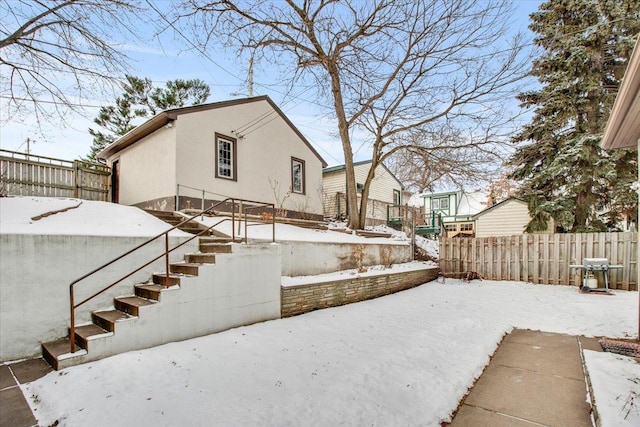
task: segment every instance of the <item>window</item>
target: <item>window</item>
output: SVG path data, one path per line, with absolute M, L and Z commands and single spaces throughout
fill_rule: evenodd
M 462 224 L 461 225 L 461 231 L 473 231 L 473 223 L 464 223 Z
M 449 208 L 449 199 L 450 198 L 446 197 L 444 198 L 440 198 L 432 199 L 431 202 L 431 209 L 434 210 L 448 210 Z
M 216 177 L 231 180 L 237 180 L 236 167 L 236 140 L 222 135 L 216 134 Z
M 302 160 L 293 158 L 291 159 L 292 175 L 292 184 L 291 188 L 293 193 L 304 194 L 305 192 L 305 162 Z
M 401 195 L 400 191 L 396 190 L 393 190 L 393 201 L 394 205 L 399 206 L 401 203 Z
M 364 185 L 360 183 L 357 183 L 356 186 L 357 193 L 362 193 L 364 189 Z
M 445 226 L 445 230 L 448 231 L 457 231 L 457 224 L 446 224 Z

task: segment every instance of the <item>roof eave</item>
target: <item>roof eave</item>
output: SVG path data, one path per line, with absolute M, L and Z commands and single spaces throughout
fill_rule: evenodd
M 131 130 L 108 146 L 95 156 L 100 159 L 105 159 L 128 147 L 166 125 L 176 119 L 176 115 L 170 112 L 161 112 L 144 123 Z
M 605 149 L 612 149 L 637 146 L 640 135 L 640 39 L 638 39 L 629 61 L 627 68 L 603 135 L 601 146 Z

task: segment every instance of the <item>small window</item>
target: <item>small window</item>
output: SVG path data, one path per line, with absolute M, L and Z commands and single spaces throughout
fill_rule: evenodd
M 473 223 L 464 223 L 462 224 L 461 225 L 461 231 L 473 231 L 474 227 L 473 228 Z
M 432 199 L 431 202 L 431 209 L 434 210 L 445 210 L 449 209 L 449 201 L 448 197 L 444 198 L 440 198 Z
M 457 231 L 457 224 L 446 224 L 445 226 L 445 230 L 448 231 Z
M 293 193 L 304 194 L 305 192 L 305 163 L 303 160 L 292 158 L 291 162 L 292 172 L 292 184 L 291 188 Z
M 237 180 L 236 165 L 236 141 L 235 139 L 216 134 L 216 156 L 215 160 L 216 166 L 216 177 L 231 180 Z
M 401 195 L 400 191 L 396 190 L 393 190 L 393 201 L 394 205 L 398 206 L 401 205 Z
M 360 183 L 357 183 L 356 186 L 357 193 L 362 193 L 364 189 L 364 185 Z

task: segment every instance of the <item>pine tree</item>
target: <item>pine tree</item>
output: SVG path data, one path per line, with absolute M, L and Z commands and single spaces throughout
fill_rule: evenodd
M 637 178 L 637 162 L 635 150 L 619 150 L 606 152 L 600 148 L 600 142 L 619 84 L 640 29 L 640 0 L 550 0 L 531 15 L 530 29 L 537 34 L 535 42 L 545 53 L 533 63 L 531 74 L 543 85 L 541 89 L 520 94 L 518 98 L 525 107 L 535 107 L 533 119 L 513 139 L 519 146 L 509 162 L 514 168 L 511 177 L 522 182 L 519 195 L 527 200 L 532 219 L 526 231 L 537 231 L 546 229 L 549 219 L 553 218 L 556 225 L 565 231 L 579 232 L 603 230 L 613 226 L 619 218 L 619 214 L 630 215 L 637 211 L 637 200 L 630 187 Z M 609 215 L 598 216 L 603 211 Z
M 89 129 L 89 133 L 93 138 L 93 142 L 86 160 L 95 161 L 96 155 L 108 145 L 135 127 L 134 121 L 139 118 L 151 117 L 164 110 L 182 107 L 186 105 L 197 105 L 206 101 L 210 93 L 209 85 L 198 79 L 186 80 L 178 79 L 166 82 L 166 88 L 154 88 L 151 80 L 147 78 L 142 79 L 134 76 L 126 76 L 126 82 L 123 86 L 124 91 L 121 97 L 116 98 L 115 105 L 101 107 L 97 116 L 93 121 L 104 130 Z

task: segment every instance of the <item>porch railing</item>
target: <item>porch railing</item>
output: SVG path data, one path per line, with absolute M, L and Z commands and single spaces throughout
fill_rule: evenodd
M 235 226 L 236 222 L 240 225 L 244 213 L 244 239 L 247 243 L 248 211 L 259 207 L 271 209 L 272 239 L 275 243 L 275 205 L 271 203 L 265 203 L 241 199 L 227 198 L 192 216 L 179 223 L 162 233 L 155 236 L 75 280 L 69 285 L 70 301 L 70 352 L 75 353 L 75 310 L 79 307 L 146 267 L 164 257 L 166 270 L 164 287 L 170 286 L 169 254 L 196 238 L 209 233 L 216 226 L 226 221 L 232 221 L 232 238 L 235 242 Z M 75 303 L 75 285 L 103 270 L 118 261 L 127 257 L 142 248 L 164 237 L 164 252 L 125 275 L 119 279 L 78 303 Z M 169 233 L 174 230 L 206 214 L 215 213 L 215 208 L 224 204 L 231 204 L 232 218 L 224 218 L 196 234 L 192 237 L 169 249 Z M 236 220 L 236 205 L 238 209 L 238 217 Z M 248 202 L 251 206 L 242 206 Z

